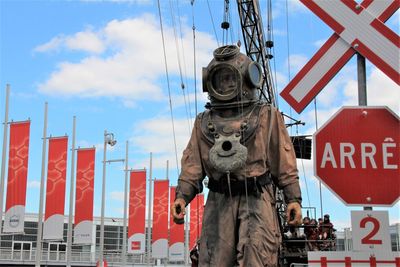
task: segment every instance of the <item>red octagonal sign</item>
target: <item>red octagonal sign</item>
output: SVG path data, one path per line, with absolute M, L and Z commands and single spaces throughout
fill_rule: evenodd
M 341 199 L 346 205 L 379 206 L 392 206 L 400 197 L 400 159 L 399 155 L 400 133 L 400 121 L 398 116 L 386 107 L 343 107 L 314 134 L 314 163 L 315 175 Z

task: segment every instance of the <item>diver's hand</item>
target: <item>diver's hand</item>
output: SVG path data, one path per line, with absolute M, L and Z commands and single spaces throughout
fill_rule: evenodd
M 178 224 L 182 224 L 184 223 L 185 209 L 186 201 L 181 198 L 177 198 L 171 206 L 171 214 L 175 223 Z
M 301 207 L 299 203 L 297 202 L 292 202 L 287 205 L 287 211 L 286 215 L 287 217 L 287 221 L 289 225 L 300 225 L 302 222 L 302 216 Z

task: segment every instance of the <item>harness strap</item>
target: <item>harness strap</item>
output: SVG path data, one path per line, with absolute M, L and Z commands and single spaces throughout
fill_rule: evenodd
M 209 177 L 208 187 L 211 191 L 227 195 L 228 196 L 232 195 L 233 196 L 246 192 L 246 187 L 250 194 L 259 195 L 262 191 L 262 187 L 271 183 L 272 181 L 271 177 L 269 173 L 264 174 L 257 177 L 249 177 L 244 180 L 239 180 L 241 181 L 229 179 L 229 182 L 226 176 L 222 177 L 217 181 Z

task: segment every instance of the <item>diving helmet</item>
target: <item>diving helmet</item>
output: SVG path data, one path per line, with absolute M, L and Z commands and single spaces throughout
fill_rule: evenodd
M 258 101 L 257 100 L 256 89 L 261 87 L 262 81 L 262 71 L 260 65 L 241 53 L 238 47 L 234 45 L 228 45 L 217 48 L 213 54 L 214 58 L 213 59 L 206 68 L 203 68 L 203 92 L 207 92 L 209 95 L 211 107 L 225 106 L 228 104 L 237 104 L 244 105 Z

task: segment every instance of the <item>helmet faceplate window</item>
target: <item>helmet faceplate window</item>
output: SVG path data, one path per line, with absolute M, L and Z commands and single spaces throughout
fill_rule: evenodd
M 208 87 L 210 95 L 215 98 L 219 100 L 224 101 L 230 100 L 236 97 L 240 91 L 242 84 L 242 78 L 239 71 L 231 65 L 225 64 L 221 64 L 214 67 L 210 72 L 208 82 Z

